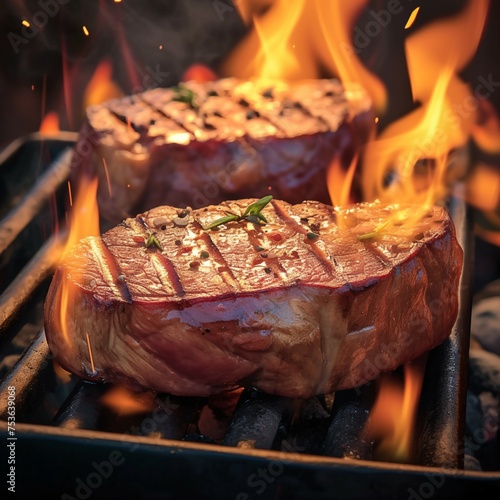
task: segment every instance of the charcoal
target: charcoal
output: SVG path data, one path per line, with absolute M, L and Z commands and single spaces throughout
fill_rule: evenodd
M 233 446 L 257 448 L 262 449 L 270 449 L 276 434 L 282 415 L 284 402 L 283 398 L 274 398 L 259 391 L 244 391 L 241 396 L 232 421 L 228 429 L 223 443 L 228 446 Z
M 484 298 L 475 304 L 472 310 L 471 327 L 471 334 L 481 345 L 485 349 L 500 356 L 500 295 L 498 296 L 492 296 Z
M 481 427 L 483 423 L 483 414 L 480 400 L 478 395 L 474 394 L 471 390 L 467 390 L 466 415 L 466 428 L 468 435 L 472 435 L 473 431 Z
M 477 394 L 484 392 L 490 392 L 496 396 L 500 395 L 500 357 L 495 354 L 484 351 L 480 349 L 471 349 L 470 353 L 469 368 L 469 386 L 471 390 Z
M 325 455 L 341 458 L 364 459 L 370 459 L 372 454 L 373 442 L 370 436 L 364 432 L 369 416 L 369 405 L 368 396 L 370 389 L 367 385 L 360 389 L 340 391 L 336 393 L 332 411 L 331 421 L 325 441 L 323 451 Z M 361 398 L 357 391 L 361 390 Z

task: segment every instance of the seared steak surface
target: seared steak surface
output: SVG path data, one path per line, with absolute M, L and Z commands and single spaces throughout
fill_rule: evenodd
M 203 83 L 188 82 L 178 89 L 159 88 L 90 107 L 73 155 L 74 184 L 84 171 L 99 177 L 98 199 L 101 215 L 115 223 L 137 213 L 159 205 L 188 206 L 196 208 L 230 199 L 260 197 L 270 194 L 294 204 L 309 198 L 329 202 L 324 173 L 335 156 L 347 168 L 354 154 L 373 132 L 374 118 L 369 97 L 358 87 L 345 88 L 336 80 L 308 80 L 292 84 L 278 83 L 273 85 L 232 79 Z
M 56 272 L 46 300 L 45 317 L 47 340 L 62 367 L 89 380 L 114 382 L 181 395 L 208 395 L 241 385 L 291 397 L 305 397 L 359 385 L 418 356 L 442 342 L 449 335 L 457 315 L 457 296 L 463 253 L 456 239 L 452 222 L 444 209 L 434 206 L 420 220 L 411 222 L 415 208 L 364 204 L 341 210 L 314 201 L 295 205 L 273 200 L 262 212 L 269 222 L 262 226 L 246 221 L 230 222 L 213 230 L 203 229 L 229 211 L 240 215 L 253 200 L 245 199 L 192 211 L 162 206 L 126 220 L 102 236 L 84 238 L 66 254 Z M 68 315 L 64 322 L 69 331 L 64 334 L 59 312 L 63 291 L 69 291 Z

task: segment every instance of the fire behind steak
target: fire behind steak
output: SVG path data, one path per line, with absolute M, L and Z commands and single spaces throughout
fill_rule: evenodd
M 74 184 L 83 172 L 89 172 L 92 177 L 97 173 L 99 180 L 98 198 L 101 215 L 109 221 L 116 223 L 127 217 L 159 205 L 200 207 L 230 199 L 267 196 L 268 194 L 295 204 L 309 198 L 329 203 L 325 173 L 334 156 L 347 168 L 354 154 L 372 133 L 374 122 L 370 99 L 362 89 L 353 86 L 346 90 L 337 80 L 309 80 L 291 84 L 279 83 L 272 87 L 254 82 L 243 82 L 233 78 L 202 84 L 188 82 L 177 88 L 158 88 L 88 108 L 87 115 L 73 156 Z
M 341 211 L 314 201 L 293 206 L 281 201 L 272 201 L 262 212 L 269 222 L 263 227 L 247 221 L 230 222 L 214 230 L 202 229 L 228 212 L 241 213 L 252 200 L 241 200 L 191 211 L 162 206 L 126 220 L 100 237 L 86 237 L 67 253 L 55 274 L 45 305 L 46 335 L 52 351 L 63 367 L 88 380 L 118 382 L 137 388 L 147 388 L 180 395 L 207 395 L 240 385 L 290 397 L 304 397 L 361 384 L 416 357 L 442 342 L 450 333 L 457 314 L 457 294 L 463 253 L 455 237 L 453 225 L 445 210 L 436 206 L 412 226 L 400 219 L 415 207 L 399 211 L 393 206 L 362 204 Z M 59 311 L 63 289 L 69 290 L 67 336 L 62 333 Z

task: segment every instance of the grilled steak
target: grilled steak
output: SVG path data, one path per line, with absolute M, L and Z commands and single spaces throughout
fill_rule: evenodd
M 355 152 L 368 138 L 373 129 L 374 120 L 370 101 L 365 92 L 356 87 L 345 90 L 337 80 L 304 81 L 293 85 L 277 84 L 271 88 L 258 83 L 225 79 L 203 84 L 188 82 L 180 88 L 158 88 L 89 108 L 73 157 L 74 183 L 84 171 L 100 177 L 98 197 L 101 214 L 109 221 L 117 223 L 126 217 L 162 204 L 199 207 L 225 200 L 269 195 L 295 203 L 310 199 L 329 202 L 324 173 L 335 154 L 347 168 Z
M 368 203 L 341 210 L 313 201 L 292 206 L 283 201 L 273 201 L 261 211 L 269 223 L 262 226 L 245 220 L 229 222 L 212 231 L 203 228 L 229 211 L 239 215 L 252 200 L 241 200 L 191 211 L 162 206 L 126 220 L 100 237 L 86 237 L 66 254 L 54 277 L 45 304 L 46 333 L 51 350 L 64 368 L 88 380 L 117 382 L 182 395 L 207 395 L 240 385 L 290 397 L 306 397 L 342 388 L 354 387 L 376 377 L 382 371 L 390 370 L 440 344 L 450 333 L 457 314 L 457 293 L 463 253 L 455 238 L 454 227 L 444 209 L 435 207 L 416 223 L 402 221 L 414 210 Z M 64 290 L 69 290 L 67 333 L 62 333 L 59 307 Z

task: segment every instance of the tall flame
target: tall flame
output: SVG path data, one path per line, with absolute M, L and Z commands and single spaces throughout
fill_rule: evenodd
M 488 8 L 488 0 L 469 1 L 464 9 L 453 17 L 436 21 L 410 35 L 404 43 L 413 96 L 418 107 L 386 128 L 375 141 L 367 145 L 362 178 L 364 197 L 370 200 L 378 197 L 387 201 L 431 204 L 443 198 L 447 190 L 445 175 L 450 151 L 461 148 L 467 143 L 474 124 L 477 120 L 476 101 L 469 87 L 458 77 L 458 73 L 471 59 L 477 48 Z M 422 160 L 435 167 L 426 169 L 427 182 L 422 183 L 416 168 Z M 443 40 L 449 40 L 454 43 L 444 43 Z M 387 182 L 390 177 L 396 182 Z
M 99 214 L 96 199 L 98 183 L 97 178 L 91 180 L 85 177 L 82 177 L 74 202 L 71 207 L 69 234 L 64 246 L 64 253 L 68 252 L 82 238 L 89 236 L 100 234 L 99 219 Z M 62 280 L 61 288 L 58 290 L 59 298 L 59 313 L 60 329 L 65 341 L 68 345 L 71 341 L 68 322 L 68 313 L 74 298 L 73 294 L 75 291 L 68 285 L 67 280 Z M 88 340 L 89 358 L 92 361 L 91 341 L 89 336 Z
M 222 74 L 247 79 L 295 80 L 320 77 L 321 73 L 324 68 L 336 75 L 345 83 L 362 82 L 376 104 L 377 109 L 384 109 L 386 102 L 386 91 L 381 81 L 362 64 L 352 44 L 350 34 L 356 19 L 369 0 L 355 0 L 348 2 L 337 0 L 326 2 L 322 0 L 277 0 L 273 2 L 258 0 L 249 0 L 237 3 L 244 17 L 253 20 L 253 29 L 231 53 L 223 63 L 221 69 Z
M 84 94 L 84 106 L 86 107 L 90 105 L 99 104 L 107 100 L 119 97 L 123 95 L 123 93 L 118 86 L 112 79 L 112 67 L 110 61 L 104 60 L 99 63 L 96 69 L 88 84 Z
M 423 10 L 415 6 L 405 23 L 399 24 L 406 35 L 405 52 L 413 100 L 413 110 L 384 129 L 375 140 L 368 143 L 363 150 L 360 177 L 363 198 L 370 201 L 376 198 L 392 203 L 412 203 L 420 209 L 402 209 L 393 220 L 384 221 L 380 227 L 402 220 L 409 226 L 424 214 L 428 206 L 442 200 L 449 191 L 450 178 L 464 176 L 460 163 L 460 153 L 472 135 L 495 151 L 500 142 L 496 133 L 500 128 L 500 121 L 484 106 L 480 110 L 486 126 L 477 126 L 479 105 L 469 86 L 462 81 L 459 74 L 473 57 L 479 43 L 490 0 L 468 0 L 462 10 L 452 17 L 437 20 L 417 28 L 414 23 Z M 353 35 L 359 15 L 369 7 L 369 0 L 294 0 L 240 0 L 237 5 L 245 23 L 253 23 L 253 28 L 224 62 L 221 69 L 223 75 L 249 79 L 295 80 L 321 77 L 325 72 L 338 77 L 347 88 L 352 84 L 361 84 L 371 96 L 377 116 L 384 116 L 388 102 L 387 90 L 381 80 L 360 59 Z M 372 414 L 372 429 L 381 443 L 380 454 L 396 460 L 408 460 L 416 405 L 419 397 L 423 371 L 413 363 L 405 367 L 405 385 L 401 388 L 385 377 L 381 378 L 379 398 Z M 349 195 L 356 165 L 356 158 L 346 171 L 338 158 L 334 158 L 327 175 L 328 188 L 333 203 L 342 205 L 351 202 Z M 491 183 L 488 202 L 490 208 L 498 195 L 498 183 Z M 385 22 L 400 23 L 389 16 L 382 19 L 381 12 L 372 11 L 371 16 Z M 477 182 L 469 188 L 469 193 L 480 190 L 481 182 Z
M 343 168 L 341 159 L 337 154 L 333 159 L 331 164 L 327 172 L 327 179 L 326 179 L 330 197 L 334 206 L 345 206 L 352 203 L 350 193 L 357 162 L 357 155 L 354 155 L 347 170 Z
M 371 411 L 368 427 L 369 434 L 376 442 L 375 454 L 380 458 L 391 461 L 402 462 L 408 462 L 411 458 L 411 449 L 416 413 L 415 409 L 419 399 L 422 385 L 423 373 L 423 366 L 417 361 L 404 365 L 404 383 L 402 384 L 394 378 L 387 374 L 382 375 L 379 381 L 381 385 L 378 396 Z

